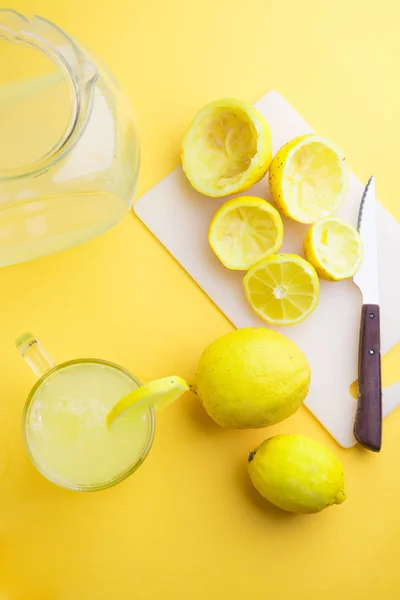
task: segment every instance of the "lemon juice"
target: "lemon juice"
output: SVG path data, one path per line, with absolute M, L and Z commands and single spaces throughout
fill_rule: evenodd
M 87 240 L 108 230 L 123 218 L 132 204 L 139 168 L 139 142 L 129 101 L 101 61 L 86 49 L 79 46 L 59 28 L 39 17 L 25 17 L 11 10 L 0 10 L 0 182 L 0 267 L 38 258 L 60 251 Z
M 66 363 L 47 373 L 33 389 L 25 410 L 24 419 L 24 436 L 28 452 L 38 470 L 50 480 L 64 487 L 80 490 L 100 489 L 112 485 L 125 478 L 143 461 L 151 445 L 154 429 L 154 416 L 152 408 L 138 415 L 123 414 L 108 428 L 106 422 L 107 414 L 116 403 L 139 386 L 139 382 L 127 371 L 110 363 L 88 359 Z
M 41 257 L 75 245 L 104 232 L 123 218 L 128 208 L 125 199 L 113 189 L 107 189 L 107 178 L 105 174 L 112 163 L 115 151 L 115 128 L 111 111 L 100 88 L 94 90 L 92 113 L 84 132 L 67 157 L 37 177 L 5 178 L 0 191 L 0 267 Z M 0 146 L 0 171 L 11 171 L 18 168 L 25 169 L 27 164 L 36 164 L 47 149 L 55 147 L 68 123 L 70 101 L 66 81 L 56 72 L 45 75 L 0 85 L 0 131 L 2 142 Z M 32 118 L 32 114 L 38 115 L 46 111 L 45 119 Z

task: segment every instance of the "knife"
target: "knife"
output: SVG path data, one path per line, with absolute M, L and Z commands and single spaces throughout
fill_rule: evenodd
M 375 184 L 374 177 L 371 177 L 365 189 L 360 205 L 357 229 L 361 235 L 364 247 L 364 260 L 353 280 L 362 293 L 363 301 L 360 330 L 358 370 L 358 401 L 354 427 L 354 436 L 361 445 L 370 450 L 377 452 L 381 450 L 382 432 L 382 397 L 381 374 L 380 335 L 380 317 L 379 302 L 377 237 Z

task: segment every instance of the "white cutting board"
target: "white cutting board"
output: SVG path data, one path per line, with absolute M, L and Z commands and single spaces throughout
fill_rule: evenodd
M 207 233 L 212 216 L 226 199 L 214 199 L 203 196 L 192 188 L 183 173 L 182 168 L 178 167 L 136 202 L 133 209 L 138 216 L 237 328 L 266 325 L 253 313 L 245 298 L 242 283 L 243 273 L 230 271 L 222 265 L 208 246 Z M 361 296 L 351 280 L 338 283 L 321 282 L 319 306 L 303 324 L 278 329 L 298 344 L 308 358 L 312 372 L 312 382 L 306 405 L 341 446 L 350 447 L 356 443 L 352 432 L 356 403 L 348 388 L 357 378 L 357 357 Z M 398 222 L 379 204 L 378 216 L 382 341 L 383 355 L 400 341 L 400 231 Z M 269 92 L 255 105 L 268 121 L 272 131 L 274 153 L 284 144 L 295 136 L 313 131 L 309 126 L 278 92 Z M 338 214 L 350 222 L 356 224 L 359 205 L 364 186 L 351 173 L 348 197 Z M 282 250 L 302 254 L 302 242 L 308 227 L 284 219 L 284 242 Z M 400 371 L 399 380 L 384 390 L 384 415 L 389 414 L 400 402 Z M 271 201 L 267 177 L 245 193 L 256 195 Z

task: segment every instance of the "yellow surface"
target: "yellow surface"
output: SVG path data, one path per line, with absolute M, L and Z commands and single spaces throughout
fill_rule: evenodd
M 56 361 L 84 356 L 96 356 L 120 363 L 144 381 L 175 372 L 190 380 L 203 347 L 232 326 L 131 213 L 118 227 L 103 236 L 66 253 L 0 271 L 0 471 L 5 472 L 0 485 L 0 600 L 239 600 L 261 598 L 308 600 L 397 600 L 400 596 L 398 545 L 400 530 L 400 410 L 385 421 L 383 450 L 379 456 L 358 449 L 341 450 L 306 409 L 268 431 L 226 431 L 213 424 L 191 395 L 160 413 L 154 447 L 144 466 L 126 482 L 105 492 L 84 495 L 58 489 L 36 473 L 23 450 L 20 428 L 21 409 L 34 379 L 13 346 L 16 335 L 32 329 Z M 215 97 L 237 96 L 253 102 L 269 89 L 278 89 L 319 133 L 330 138 L 345 152 L 349 166 L 364 182 L 372 173 L 376 176 L 379 198 L 400 219 L 398 172 L 400 5 L 396 0 L 334 1 L 318 0 L 267 2 L 263 0 L 119 0 L 114 3 L 42 0 L 13 0 L 15 9 L 43 14 L 83 41 L 106 60 L 132 98 L 141 130 L 143 157 L 139 193 L 143 193 L 178 164 L 181 135 L 198 109 Z M 347 501 L 316 516 L 289 516 L 267 505 L 251 487 L 246 470 L 246 454 L 270 433 L 289 432 L 305 434 L 333 449 L 345 467 Z

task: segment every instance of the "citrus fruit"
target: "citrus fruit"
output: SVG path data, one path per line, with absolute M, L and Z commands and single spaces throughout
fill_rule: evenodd
M 298 513 L 317 513 L 334 504 L 341 504 L 346 498 L 344 487 L 344 478 L 342 465 L 333 453 L 322 445 L 306 437 L 298 435 L 277 435 L 266 440 L 248 455 L 248 471 L 253 484 L 260 494 L 273 504 L 286 511 Z
M 226 202 L 216 213 L 211 223 L 209 231 L 209 242 L 216 255 L 227 268 L 237 270 L 246 270 L 263 258 L 277 251 L 281 247 L 283 236 L 283 227 L 282 220 L 278 212 L 271 204 L 260 198 L 249 196 L 242 196 Z
M 354 276 L 360 266 L 363 259 L 363 248 L 362 239 L 356 228 L 350 224 L 336 217 L 328 217 L 313 225 L 308 232 L 304 241 L 304 251 L 306 259 L 312 264 L 321 278 L 331 281 L 337 281 Z
M 180 377 L 172 376 L 152 381 L 135 389 L 127 395 L 120 399 L 107 415 L 106 420 L 108 428 L 120 416 L 129 412 L 133 414 L 140 414 L 148 410 L 152 406 L 157 410 L 163 408 L 176 400 L 189 390 L 189 385 Z
M 219 197 L 244 191 L 260 180 L 266 173 L 270 165 L 272 157 L 271 140 L 271 132 L 268 124 L 262 115 L 251 105 L 237 99 L 220 99 L 207 104 L 195 117 L 183 139 L 181 156 L 183 169 L 193 187 L 203 194 L 214 197 Z
M 319 296 L 319 282 L 317 274 L 313 266 L 299 256 L 291 254 L 280 254 L 267 257 L 252 267 L 244 277 L 244 286 L 247 299 L 256 313 L 267 322 L 272 325 L 292 325 L 302 322 L 316 308 Z
M 303 402 L 308 392 L 310 380 L 310 370 L 306 358 L 296 344 L 278 332 L 262 328 L 246 328 L 229 333 L 213 342 L 204 352 L 199 363 L 193 388 L 210 417 L 221 426 L 239 429 L 248 428 L 260 428 L 278 423 L 293 414 Z
M 270 189 L 273 199 L 277 206 L 286 216 L 303 223 L 313 223 L 334 213 L 343 202 L 347 191 L 348 174 L 342 153 L 327 140 L 314 134 L 310 134 L 295 138 L 281 148 L 273 159 L 270 169 L 269 178 Z

